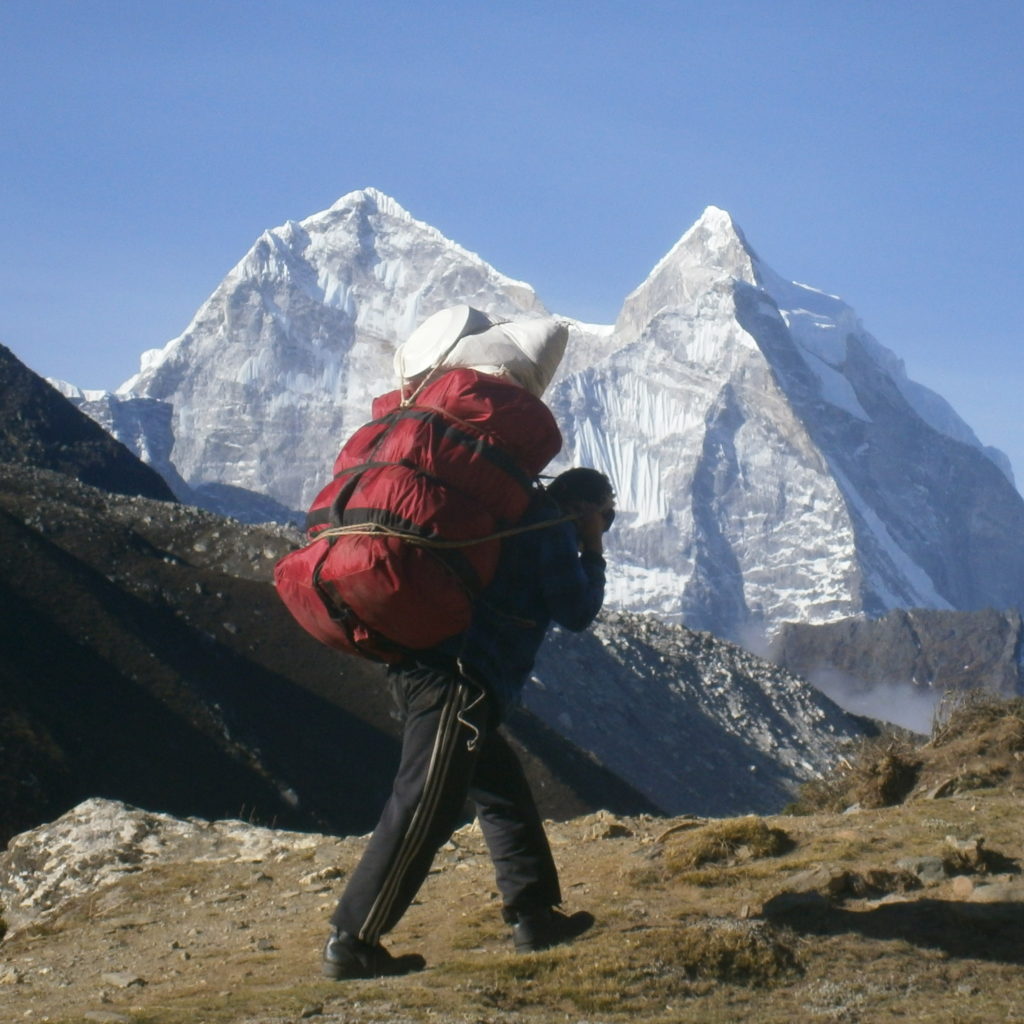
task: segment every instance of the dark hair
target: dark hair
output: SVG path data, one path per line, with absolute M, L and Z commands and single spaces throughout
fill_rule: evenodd
M 574 500 L 580 500 L 598 504 L 603 502 L 614 494 L 614 490 L 608 477 L 596 470 L 585 467 L 576 467 L 560 474 L 547 486 L 547 493 L 554 501 L 561 505 Z

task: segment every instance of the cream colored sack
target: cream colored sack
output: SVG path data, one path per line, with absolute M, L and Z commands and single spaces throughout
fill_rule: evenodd
M 568 338 L 568 327 L 563 321 L 550 317 L 518 321 L 502 321 L 465 304 L 441 310 L 425 320 L 395 352 L 394 366 L 404 385 L 417 386 L 427 373 L 433 376 L 445 369 L 464 367 L 499 376 L 509 376 L 539 399 L 550 382 L 564 353 Z

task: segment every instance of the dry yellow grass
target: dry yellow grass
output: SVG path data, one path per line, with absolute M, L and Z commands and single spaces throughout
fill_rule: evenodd
M 15 934 L 0 946 L 0 1022 L 119 1020 L 160 1024 L 273 1024 L 307 1019 L 338 1024 L 499 1024 L 610 1024 L 638 1019 L 655 1023 L 936 1022 L 943 1024 L 1024 1020 L 1024 894 L 1018 873 L 1024 845 L 1020 795 L 1007 781 L 930 799 L 917 792 L 906 803 L 845 814 L 829 812 L 703 822 L 627 818 L 611 829 L 590 818 L 551 826 L 552 843 L 562 870 L 568 910 L 587 908 L 597 916 L 596 927 L 571 946 L 517 958 L 509 948 L 483 840 L 473 828 L 459 833 L 389 942 L 396 952 L 421 951 L 429 969 L 412 977 L 332 984 L 318 978 L 319 952 L 327 916 L 344 878 L 329 878 L 331 867 L 347 873 L 358 856 L 363 840 L 324 840 L 315 851 L 285 855 L 269 864 L 180 862 L 127 873 L 115 886 L 67 906 L 47 927 Z M 944 857 L 956 875 L 914 889 L 899 861 Z M 967 751 L 964 731 L 916 753 L 927 772 L 941 751 Z M 1007 721 L 998 715 L 981 737 L 1003 758 Z M 985 858 L 955 862 L 950 841 L 969 844 L 980 835 Z M 138 978 L 121 988 L 111 972 Z M 980 758 L 977 734 L 969 747 Z

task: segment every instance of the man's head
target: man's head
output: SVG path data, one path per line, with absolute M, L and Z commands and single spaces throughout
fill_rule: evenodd
M 567 513 L 577 512 L 586 507 L 595 507 L 600 510 L 604 523 L 604 530 L 609 529 L 615 516 L 614 499 L 614 490 L 607 476 L 594 469 L 583 467 L 577 467 L 564 472 L 554 479 L 547 489 L 548 495 Z

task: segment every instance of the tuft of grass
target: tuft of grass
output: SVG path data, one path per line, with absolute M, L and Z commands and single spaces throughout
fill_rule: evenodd
M 915 755 L 913 746 L 906 739 L 894 739 L 874 757 L 866 757 L 861 762 L 859 772 L 855 773 L 854 802 L 868 809 L 894 806 L 902 802 L 915 786 L 921 767 L 921 760 Z
M 796 953 L 792 936 L 763 921 L 715 917 L 703 919 L 686 925 L 676 933 L 675 962 L 691 980 L 700 979 L 759 987 L 768 985 L 786 976 L 801 972 L 802 968 Z
M 946 696 L 936 712 L 931 739 L 920 749 L 926 765 L 923 789 L 947 796 L 955 793 L 990 789 L 1005 785 L 1016 786 L 1024 785 L 1024 698 L 1004 698 L 987 691 L 967 691 Z
M 980 740 L 984 751 L 992 753 L 1007 753 L 1024 752 L 1024 698 L 1005 698 L 981 689 L 946 695 L 936 711 L 928 747 L 941 748 L 962 740 Z
M 462 913 L 459 923 L 459 927 L 451 937 L 451 947 L 456 950 L 466 951 L 480 948 L 490 942 L 499 941 L 499 928 L 494 910 L 489 905 L 473 908 Z
M 625 876 L 632 889 L 644 889 L 661 887 L 666 881 L 666 873 L 662 868 L 652 865 L 629 869 Z
M 842 758 L 833 771 L 819 779 L 809 781 L 800 788 L 797 799 L 786 808 L 786 812 L 794 815 L 824 812 L 838 813 L 853 805 L 868 809 L 875 809 L 901 804 L 915 787 L 924 764 L 912 742 L 906 737 L 889 734 L 877 738 L 867 739 L 857 746 L 848 757 Z
M 537 954 L 464 959 L 442 963 L 421 982 L 427 989 L 466 996 L 479 1010 L 507 1012 L 559 1008 L 576 1013 L 620 1015 L 629 1007 L 641 1017 L 675 999 L 705 995 L 719 984 L 748 988 L 765 988 L 803 970 L 791 934 L 767 921 L 718 917 L 704 917 L 675 924 L 618 933 L 615 942 L 592 943 L 576 948 L 561 948 Z
M 676 843 L 666 856 L 666 865 L 670 873 L 692 872 L 709 864 L 728 864 L 781 855 L 794 847 L 793 842 L 784 830 L 768 826 L 763 820 L 754 816 L 711 823 L 686 835 L 681 842 Z
M 826 775 L 801 786 L 797 799 L 784 810 L 793 815 L 840 812 L 855 804 L 870 810 L 902 804 L 915 792 L 941 796 L 1008 785 L 1024 785 L 1024 697 L 1006 698 L 985 690 L 955 691 L 946 695 L 935 713 L 931 738 L 919 746 L 906 735 L 891 733 L 861 742 Z

